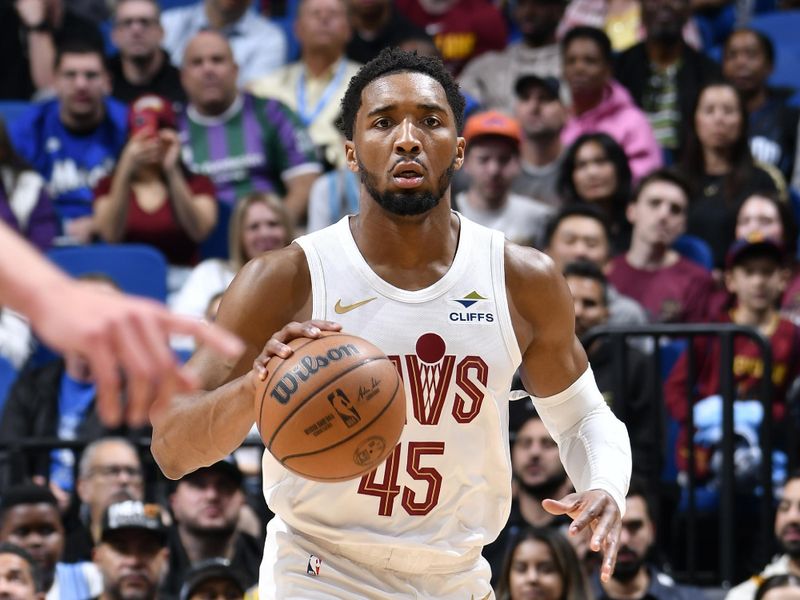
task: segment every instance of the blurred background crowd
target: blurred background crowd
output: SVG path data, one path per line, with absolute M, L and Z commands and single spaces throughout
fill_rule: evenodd
M 800 598 L 800 478 L 797 437 L 800 405 L 800 277 L 797 222 L 800 217 L 800 2 L 772 0 L 69 0 L 5 0 L 0 9 L 0 217 L 63 268 L 100 286 L 151 296 L 180 314 L 213 321 L 224 289 L 247 260 L 358 211 L 359 179 L 345 165 L 343 138 L 335 124 L 349 79 L 384 48 L 396 47 L 443 59 L 467 99 L 466 161 L 452 182 L 452 207 L 467 217 L 548 254 L 563 273 L 574 299 L 576 331 L 585 347 L 602 392 L 630 432 L 635 463 L 616 574 L 601 584 L 587 540 L 566 536 L 566 523 L 543 511 L 540 501 L 572 490 L 554 442 L 528 400 L 511 403 L 510 435 L 515 498 L 506 530 L 484 553 L 492 565 L 498 598 L 589 599 Z M 149 430 L 107 430 L 94 413 L 94 375 L 80 355 L 57 356 L 37 341 L 22 316 L 0 307 L 0 589 L 13 598 L 79 599 L 253 598 L 268 511 L 261 496 L 259 435 L 228 459 L 171 483 L 162 477 L 148 451 Z M 630 335 L 619 344 L 601 333 L 605 325 L 640 332 L 667 325 L 654 335 Z M 183 361 L 193 352 L 191 341 L 175 337 L 173 347 Z M 726 325 L 752 332 L 723 339 Z M 687 340 L 694 325 L 711 332 Z

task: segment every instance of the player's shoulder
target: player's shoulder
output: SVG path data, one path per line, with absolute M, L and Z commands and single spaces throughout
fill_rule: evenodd
M 528 289 L 532 286 L 538 286 L 560 281 L 561 277 L 552 259 L 543 252 L 531 247 L 520 245 L 506 240 L 504 250 L 504 258 L 506 279 L 509 289 L 513 291 L 518 287 Z
M 237 277 L 247 279 L 250 284 L 263 285 L 274 285 L 280 283 L 296 284 L 298 278 L 309 277 L 308 266 L 303 249 L 297 244 L 292 243 L 285 247 L 264 253 L 245 264 Z
M 236 318 L 248 323 L 259 322 L 267 319 L 271 327 L 275 328 L 275 323 L 285 323 L 300 318 L 309 305 L 311 294 L 311 281 L 309 269 L 302 250 L 295 243 L 283 248 L 265 253 L 251 260 L 240 269 L 226 293 L 225 300 L 236 314 Z

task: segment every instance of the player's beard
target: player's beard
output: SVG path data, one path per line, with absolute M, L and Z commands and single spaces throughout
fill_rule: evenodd
M 389 212 L 401 216 L 414 216 L 423 214 L 435 208 L 447 192 L 455 169 L 455 159 L 439 178 L 436 193 L 430 191 L 422 192 L 411 191 L 405 192 L 380 192 L 377 188 L 375 176 L 368 172 L 359 159 L 358 163 L 360 178 L 370 196 L 383 208 Z
M 560 472 L 550 476 L 543 482 L 535 484 L 526 484 L 521 477 L 516 477 L 520 490 L 530 496 L 541 499 L 552 498 L 554 494 L 560 490 L 567 480 L 567 475 L 565 471 Z

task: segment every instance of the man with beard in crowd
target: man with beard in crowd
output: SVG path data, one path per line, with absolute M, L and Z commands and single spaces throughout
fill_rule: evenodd
M 165 575 L 167 566 L 166 529 L 162 511 L 157 504 L 144 504 L 140 501 L 128 500 L 110 505 L 104 514 L 101 539 L 93 553 L 93 559 L 103 577 L 103 592 L 95 600 L 158 600 L 165 597 L 158 594 L 158 585 Z
M 677 585 L 670 576 L 658 569 L 653 562 L 653 558 L 656 533 L 652 505 L 649 499 L 650 494 L 642 480 L 633 475 L 626 500 L 626 510 L 622 520 L 622 530 L 616 567 L 609 582 L 601 582 L 598 573 L 593 577 L 592 582 L 596 599 L 601 600 L 694 600 L 704 597 L 698 589 Z
M 484 548 L 483 555 L 492 567 L 492 584 L 496 584 L 496 578 L 502 571 L 502 566 L 509 544 L 519 530 L 527 526 L 542 527 L 557 527 L 566 522 L 564 518 L 552 515 L 543 508 L 542 501 L 547 498 L 560 497 L 571 492 L 573 487 L 560 460 L 558 447 L 545 426 L 529 397 L 509 403 L 509 423 L 511 447 L 511 460 L 515 494 L 507 524 L 495 541 Z
M 237 525 L 245 505 L 245 497 L 242 487 L 243 475 L 232 455 L 225 459 L 207 467 L 200 468 L 177 481 L 169 500 L 174 520 L 169 536 L 169 571 L 161 589 L 162 596 L 177 596 L 189 570 L 203 561 L 218 558 L 228 559 L 235 566 L 243 578 L 243 583 L 248 587 L 257 584 L 259 567 L 262 556 L 262 541 L 239 529 Z
M 791 574 L 800 577 L 800 471 L 793 471 L 787 478 L 780 501 L 776 511 L 774 530 L 778 545 L 782 553 L 763 569 L 761 573 L 753 576 L 730 591 L 724 600 L 753 600 L 760 584 L 767 578 L 774 575 L 782 575 Z

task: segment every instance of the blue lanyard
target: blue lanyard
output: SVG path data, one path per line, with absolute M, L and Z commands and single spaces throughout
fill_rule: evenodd
M 346 60 L 342 58 L 332 80 L 326 87 L 320 99 L 314 108 L 310 113 L 306 110 L 305 83 L 305 69 L 302 70 L 298 80 L 296 93 L 297 99 L 297 113 L 307 128 L 316 119 L 331 99 L 331 97 L 338 88 L 343 79 L 346 67 Z

